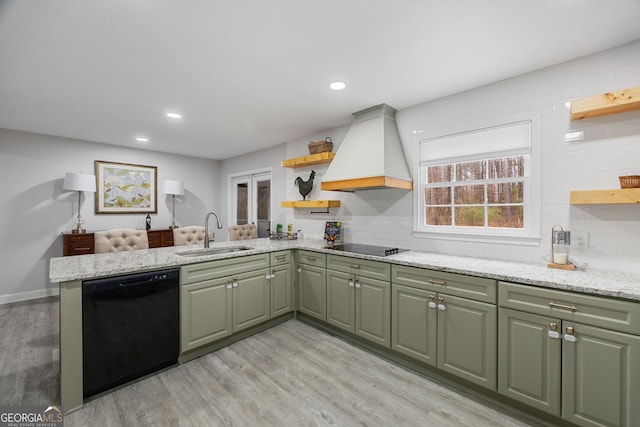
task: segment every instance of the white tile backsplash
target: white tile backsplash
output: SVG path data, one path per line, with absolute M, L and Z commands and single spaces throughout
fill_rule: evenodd
M 569 205 L 569 195 L 572 190 L 606 189 L 619 188 L 618 175 L 640 174 L 640 111 L 571 122 L 566 102 L 573 99 L 619 90 L 640 84 L 640 41 L 628 45 L 485 86 L 402 110 L 398 112 L 398 126 L 410 167 L 414 168 L 415 139 L 411 131 L 418 128 L 428 135 L 436 135 L 444 130 L 516 114 L 539 112 L 541 116 L 541 137 L 536 148 L 542 152 L 541 233 L 540 245 L 532 247 L 513 245 L 448 241 L 414 237 L 412 233 L 414 208 L 412 192 L 400 190 L 372 190 L 353 193 L 314 192 L 314 198 L 341 199 L 343 207 L 331 210 L 330 215 L 314 215 L 289 209 L 285 214 L 287 221 L 304 230 L 305 236 L 322 237 L 324 220 L 342 219 L 345 224 L 345 239 L 354 242 L 399 246 L 413 249 L 531 263 L 543 263 L 548 259 L 551 227 L 558 223 L 568 229 L 589 233 L 590 245 L 588 250 L 574 252 L 575 257 L 588 262 L 589 268 L 640 272 L 640 205 Z M 334 152 L 338 148 L 348 126 L 324 133 L 334 136 Z M 584 130 L 584 140 L 566 143 L 563 134 L 576 130 Z M 287 151 L 298 155 L 306 146 L 301 140 L 287 143 Z M 303 171 L 293 170 L 287 175 L 290 179 Z M 288 195 L 295 196 L 295 188 L 291 188 Z M 318 166 L 316 170 L 320 174 L 325 170 Z

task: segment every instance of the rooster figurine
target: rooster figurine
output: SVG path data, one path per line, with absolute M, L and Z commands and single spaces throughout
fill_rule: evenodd
M 306 200 L 306 196 L 312 191 L 313 186 L 313 182 L 315 175 L 315 171 L 312 170 L 310 175 L 307 181 L 304 181 L 301 177 L 297 177 L 294 184 L 298 185 L 300 194 L 303 196 L 303 200 Z

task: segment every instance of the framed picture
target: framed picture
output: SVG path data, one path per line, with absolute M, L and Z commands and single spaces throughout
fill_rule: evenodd
M 157 167 L 141 165 L 108 162 L 103 161 L 94 161 L 97 190 L 95 200 L 95 214 L 124 214 L 157 213 Z

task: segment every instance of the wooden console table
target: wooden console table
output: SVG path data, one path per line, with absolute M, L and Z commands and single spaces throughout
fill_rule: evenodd
M 94 233 L 85 233 L 79 234 L 63 233 L 63 256 L 90 254 L 94 253 L 95 244 L 94 237 Z M 152 229 L 147 231 L 149 244 L 149 248 L 169 247 L 174 245 L 173 236 L 173 231 L 169 229 Z

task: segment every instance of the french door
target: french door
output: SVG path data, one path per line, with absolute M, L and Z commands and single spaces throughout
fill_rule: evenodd
M 250 172 L 242 174 L 230 176 L 230 209 L 229 218 L 231 218 L 231 224 L 256 224 L 258 232 L 258 237 L 268 237 L 270 232 L 271 214 L 271 184 L 272 174 L 270 169 Z

